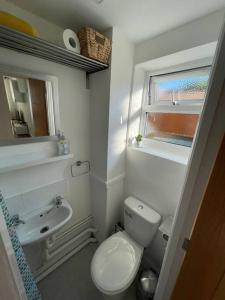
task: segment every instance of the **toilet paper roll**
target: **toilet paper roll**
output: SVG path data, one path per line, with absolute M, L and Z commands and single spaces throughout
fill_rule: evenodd
M 80 54 L 80 43 L 78 38 L 75 32 L 70 29 L 65 29 L 63 33 L 63 40 L 64 44 L 67 49 L 75 52 L 79 54 Z

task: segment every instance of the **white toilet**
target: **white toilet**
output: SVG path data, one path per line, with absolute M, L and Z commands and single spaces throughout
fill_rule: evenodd
M 151 242 L 158 228 L 161 219 L 160 215 L 148 206 L 137 199 L 133 197 L 128 197 L 124 203 L 124 223 L 125 231 L 119 232 L 106 239 L 97 249 L 92 260 L 91 267 L 91 274 L 93 282 L 107 300 L 122 300 L 128 288 L 132 283 L 136 275 L 140 265 L 144 247 L 147 247 Z

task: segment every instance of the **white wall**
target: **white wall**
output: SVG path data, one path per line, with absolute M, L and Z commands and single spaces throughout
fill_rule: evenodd
M 132 80 L 133 67 L 134 47 L 132 43 L 118 30 L 120 29 L 113 27 L 113 47 L 111 67 L 110 97 L 109 106 L 109 118 L 108 141 L 107 170 L 107 188 L 108 194 L 107 198 L 106 221 L 106 229 L 109 234 L 113 229 L 116 222 L 121 221 L 122 215 L 122 210 L 124 198 L 124 179 L 125 175 L 126 143 L 128 120 L 128 113 Z
M 5 0 L 0 0 L 0 2 L 1 10 L 9 13 L 14 15 L 19 18 L 27 22 L 32 26 L 38 30 L 40 37 L 49 41 L 55 43 L 59 45 L 63 45 L 62 40 L 62 35 L 63 29 L 56 25 L 52 23 L 21 8 Z
M 225 10 L 221 10 L 216 12 L 192 22 L 188 23 L 173 30 L 164 33 L 151 39 L 145 41 L 137 45 L 135 49 L 135 64 L 137 64 L 160 57 L 174 53 L 180 51 L 216 41 L 220 32 L 225 11 Z
M 30 71 L 56 76 L 58 78 L 59 90 L 59 105 L 61 124 L 61 128 L 70 142 L 71 152 L 75 154 L 73 161 L 78 160 L 85 160 L 90 159 L 90 105 L 89 90 L 86 89 L 86 76 L 85 72 L 75 68 L 71 68 L 44 60 L 1 48 L 0 51 L 0 64 L 26 69 Z M 69 166 L 72 161 L 67 163 L 58 163 L 25 169 L 0 175 L 0 188 L 6 198 L 20 193 L 24 193 L 30 190 L 67 178 L 67 194 L 74 211 L 73 217 L 70 225 L 77 223 L 86 218 L 91 214 L 91 209 L 89 185 L 89 176 L 87 175 L 71 179 Z M 1 147 L 1 152 L 7 151 L 6 147 Z M 41 145 L 34 144 L 36 150 Z M 23 146 L 25 152 L 28 146 Z
M 108 144 L 107 171 L 107 179 L 109 180 L 124 173 L 125 163 L 126 136 L 127 132 L 128 112 L 130 97 L 131 84 L 133 68 L 134 47 L 117 28 L 113 28 L 113 50 L 111 60 L 111 74 L 110 91 L 109 114 Z
M 91 112 L 90 116 L 91 120 L 91 151 L 92 173 L 99 177 L 103 180 L 107 180 L 107 166 L 108 138 L 108 126 L 109 114 L 108 116 L 109 106 L 110 84 L 111 69 L 110 68 L 103 71 L 95 73 L 90 76 L 90 100 L 91 98 L 90 106 Z
M 90 76 L 91 100 L 91 131 L 92 149 L 91 153 L 92 159 L 92 190 L 93 212 L 96 226 L 99 230 L 97 238 L 102 239 L 111 232 L 115 223 L 121 220 L 121 209 L 124 198 L 124 183 L 126 139 L 127 129 L 128 111 L 133 65 L 134 46 L 126 38 L 117 28 L 113 28 L 112 33 L 108 32 L 107 34 L 112 36 L 112 48 L 111 65 L 109 69 L 103 72 L 97 73 Z
M 136 150 L 129 146 L 127 153 L 126 184 L 126 195 L 132 195 L 142 200 L 147 204 L 158 212 L 161 216 L 165 217 L 171 215 L 173 215 L 178 203 L 183 185 L 186 171 L 186 165 L 181 163 L 177 162 L 151 154 Z
M 106 208 L 107 190 L 105 184 L 107 177 L 107 160 L 108 144 L 107 140 L 108 132 L 108 118 L 109 102 L 110 80 L 111 68 L 91 75 L 90 78 L 90 107 L 91 115 L 90 113 L 91 131 L 91 190 L 92 212 L 95 226 L 98 230 L 97 236 L 99 240 L 104 240 L 105 236 L 106 220 Z

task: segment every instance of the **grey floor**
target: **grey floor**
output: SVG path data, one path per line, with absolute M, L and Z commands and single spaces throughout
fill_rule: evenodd
M 97 247 L 97 244 L 90 244 L 75 255 L 41 281 L 37 284 L 42 295 L 43 300 L 104 300 L 101 294 L 94 285 L 91 278 L 90 271 L 90 264 L 94 253 Z M 135 283 L 129 290 L 127 294 L 126 300 L 136 300 L 135 293 Z

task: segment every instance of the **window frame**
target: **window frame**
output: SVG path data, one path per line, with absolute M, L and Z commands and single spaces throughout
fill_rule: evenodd
M 201 69 L 208 68 L 210 73 L 212 65 L 208 63 L 202 64 L 195 66 L 186 66 L 174 68 L 171 70 L 161 70 L 157 72 L 146 72 L 146 80 L 144 87 L 142 105 L 140 125 L 140 132 L 143 136 L 143 140 L 146 141 L 152 140 L 146 137 L 147 122 L 146 115 L 148 112 L 163 113 L 169 113 L 192 114 L 196 114 L 201 115 L 204 106 L 204 102 L 200 103 L 200 100 L 193 104 L 187 103 L 188 99 L 185 104 L 179 105 L 179 102 L 175 105 L 169 101 L 164 100 L 160 102 L 150 104 L 151 94 L 150 88 L 151 82 L 151 77 L 156 76 L 161 76 L 168 75 L 176 73 Z M 182 145 L 176 145 L 182 147 Z

